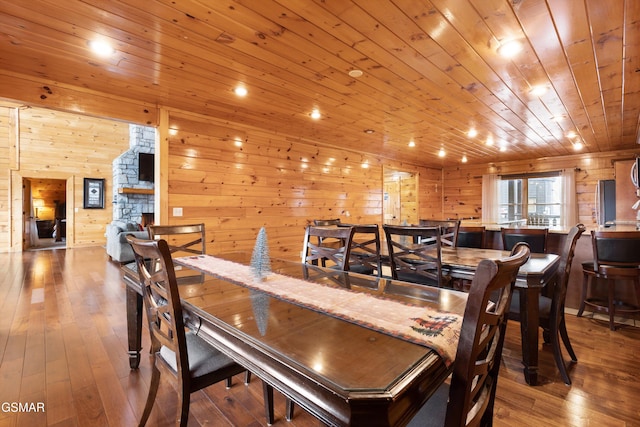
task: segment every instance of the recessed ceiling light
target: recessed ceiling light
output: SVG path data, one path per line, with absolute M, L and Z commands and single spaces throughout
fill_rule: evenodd
M 575 138 L 577 135 L 575 131 L 569 131 L 566 136 L 571 139 Z
M 471 128 L 467 133 L 468 137 L 473 138 L 477 136 L 478 132 L 475 128 Z
M 442 158 L 446 156 L 446 152 L 445 152 L 444 148 L 441 148 L 438 153 L 438 156 Z
M 409 147 L 415 147 L 416 144 L 415 143 L 412 139 L 408 144 Z
M 488 137 L 487 135 L 486 144 L 488 146 L 493 146 L 494 142 L 493 138 L 490 134 Z
M 522 51 L 523 47 L 522 42 L 518 40 L 510 40 L 503 43 L 498 47 L 497 52 L 502 56 L 506 58 L 512 58 Z
M 462 163 L 467 163 L 468 160 L 466 156 L 467 155 L 463 155 L 462 160 L 461 158 Z
M 310 117 L 315 120 L 316 120 L 320 119 L 321 115 L 320 111 L 317 109 L 313 109 L 311 113 L 310 112 Z
M 92 40 L 88 41 L 88 45 L 93 52 L 100 56 L 106 57 L 114 54 L 115 50 L 109 43 L 103 40 Z
M 573 147 L 575 151 L 581 151 L 584 146 L 582 142 L 583 141 L 578 140 L 573 143 Z
M 348 72 L 348 74 L 350 77 L 357 78 L 361 77 L 363 75 L 363 71 L 358 69 L 353 69 Z
M 248 90 L 243 86 L 238 86 L 234 89 L 234 93 L 238 96 L 243 97 L 247 95 L 248 94 Z
M 546 85 L 537 85 L 539 86 L 535 86 L 530 89 L 530 93 L 535 96 L 539 97 L 543 95 L 547 92 L 548 89 Z
M 365 128 L 364 133 L 369 134 L 373 134 L 375 131 L 372 129 L 366 129 Z

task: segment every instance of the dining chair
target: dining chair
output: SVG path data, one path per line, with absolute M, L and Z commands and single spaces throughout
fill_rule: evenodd
M 444 246 L 448 246 L 453 247 L 457 246 L 457 242 L 458 236 L 461 220 L 438 220 L 422 219 L 418 221 L 420 226 L 433 227 L 440 226 L 442 230 L 441 237 L 441 244 Z
M 467 305 L 464 313 L 450 385 L 445 382 L 429 399 L 409 423 L 410 427 L 444 426 L 451 427 L 465 426 L 492 425 L 494 403 L 510 303 L 518 270 L 529 259 L 530 251 L 527 244 L 521 243 L 514 246 L 511 256 L 498 260 L 484 259 L 479 263 L 469 292 Z
M 197 224 L 175 225 L 148 225 L 149 239 L 156 240 L 164 239 L 167 243 L 172 258 L 183 256 L 206 254 L 206 236 L 204 223 Z M 200 280 L 204 277 L 204 273 L 197 273 L 187 276 L 185 272 L 181 272 L 180 277 L 180 282 L 185 282 L 191 279 L 196 280 Z M 245 384 L 249 384 L 251 379 L 251 372 L 246 370 L 245 379 Z
M 485 247 L 486 226 L 460 226 L 458 230 L 456 247 L 483 248 Z
M 571 228 L 566 237 L 562 248 L 554 286 L 550 296 L 540 295 L 538 299 L 539 311 L 539 325 L 543 330 L 544 341 L 551 344 L 555 362 L 563 380 L 568 385 L 572 384 L 568 374 L 560 343 L 562 341 L 573 363 L 577 362 L 577 357 L 571 345 L 565 323 L 565 303 L 568 282 L 577 242 L 580 237 L 584 232 L 586 228 L 582 223 Z M 515 292 L 512 299 L 509 315 L 510 320 L 520 321 L 520 292 Z
M 370 275 L 375 274 L 380 277 L 382 273 L 381 251 L 380 234 L 378 224 L 347 224 L 341 223 L 337 227 L 353 227 L 353 236 L 351 239 L 351 244 L 349 260 L 348 271 Z
M 162 239 L 166 240 L 171 253 L 174 258 L 177 255 L 186 256 L 190 254 L 206 254 L 206 248 L 205 225 L 202 223 L 199 224 L 179 225 L 151 225 L 148 227 L 149 237 L 152 241 Z
M 531 252 L 536 253 L 546 253 L 547 247 L 548 228 L 501 228 L 501 232 L 504 250 L 510 251 L 517 242 L 526 242 L 530 247 Z
M 314 219 L 313 221 L 315 226 L 329 226 L 342 224 L 340 218 L 336 218 L 334 219 Z
M 442 265 L 441 227 L 408 226 L 382 225 L 386 236 L 392 278 L 410 282 L 442 287 L 448 286 L 450 282 L 449 277 L 443 274 Z
M 583 262 L 583 284 L 580 308 L 576 316 L 581 317 L 587 305 L 593 310 L 607 313 L 609 317 L 609 326 L 612 331 L 616 330 L 615 317 L 617 313 L 630 314 L 640 312 L 640 264 L 640 231 L 619 232 L 613 231 L 591 231 L 594 261 Z M 628 288 L 630 281 L 635 287 L 636 304 L 622 299 L 619 294 Z M 598 295 L 593 288 L 593 279 L 602 279 L 607 281 L 606 296 Z M 625 288 L 619 285 L 617 296 L 616 293 L 616 283 L 626 284 Z
M 178 400 L 178 411 L 176 417 L 176 425 L 187 426 L 191 393 L 226 379 L 227 388 L 231 387 L 231 377 L 247 370 L 236 363 L 207 342 L 195 332 L 191 331 L 184 322 L 178 285 L 169 246 L 165 240 L 145 240 L 126 236 L 133 249 L 139 277 L 151 340 L 151 348 L 153 357 L 152 374 L 149 391 L 139 426 L 144 426 L 148 420 L 156 398 L 161 376 L 172 383 L 177 392 Z M 264 382 L 265 410 L 268 424 L 273 422 L 273 389 Z
M 314 226 L 310 225 L 306 227 L 302 253 L 302 263 L 310 263 L 312 264 L 333 267 L 342 270 L 348 270 L 350 266 L 348 262 L 351 250 L 351 243 L 354 231 L 353 227 L 336 227 Z M 332 239 L 331 243 L 325 243 L 324 239 Z M 317 239 L 317 243 L 313 242 Z

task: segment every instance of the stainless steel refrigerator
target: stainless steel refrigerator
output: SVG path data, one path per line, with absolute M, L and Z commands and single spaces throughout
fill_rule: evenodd
M 615 180 L 599 180 L 596 192 L 596 220 L 599 225 L 613 225 L 616 218 L 616 189 Z

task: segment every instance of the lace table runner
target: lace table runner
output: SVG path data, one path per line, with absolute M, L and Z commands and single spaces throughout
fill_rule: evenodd
M 263 281 L 255 277 L 250 267 L 245 265 L 207 255 L 175 258 L 175 262 L 247 288 L 259 290 L 279 299 L 353 323 L 433 349 L 442 357 L 446 365 L 450 366 L 455 358 L 462 321 L 462 316 L 432 308 L 409 304 L 347 289 L 335 288 L 275 273 L 269 273 Z

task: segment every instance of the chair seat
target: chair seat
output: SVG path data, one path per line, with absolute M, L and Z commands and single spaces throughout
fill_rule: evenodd
M 586 262 L 582 262 L 582 267 L 585 272 L 594 272 L 594 262 L 592 261 L 584 261 Z
M 412 418 L 407 427 L 440 427 L 444 426 L 449 395 L 449 384 L 445 383 L 444 382 L 421 408 L 416 415 Z
M 189 368 L 191 373 L 191 377 L 195 379 L 205 376 L 213 372 L 229 369 L 233 371 L 243 372 L 245 369 L 238 365 L 231 359 L 216 349 L 206 342 L 200 337 L 191 332 L 185 334 L 186 339 L 189 364 Z M 163 345 L 160 350 L 160 355 L 173 370 L 177 372 L 177 367 L 175 353 Z M 220 376 L 226 378 L 226 373 Z
M 577 315 L 581 317 L 586 307 L 590 307 L 592 311 L 600 311 L 608 314 L 610 331 L 616 330 L 616 314 L 624 313 L 625 314 L 640 313 L 640 231 L 617 232 L 613 231 L 600 231 L 592 230 L 591 236 L 594 259 L 583 263 L 583 280 L 581 302 Z M 635 291 L 635 302 L 630 301 L 629 291 Z M 594 279 L 607 284 L 600 283 L 598 292 L 595 288 Z
M 539 295 L 539 301 L 538 299 L 539 309 L 539 317 L 545 319 L 549 319 L 551 310 L 552 299 L 543 295 Z M 513 293 L 511 302 L 510 311 L 510 315 L 516 314 L 519 318 L 520 312 L 520 293 L 516 291 Z

